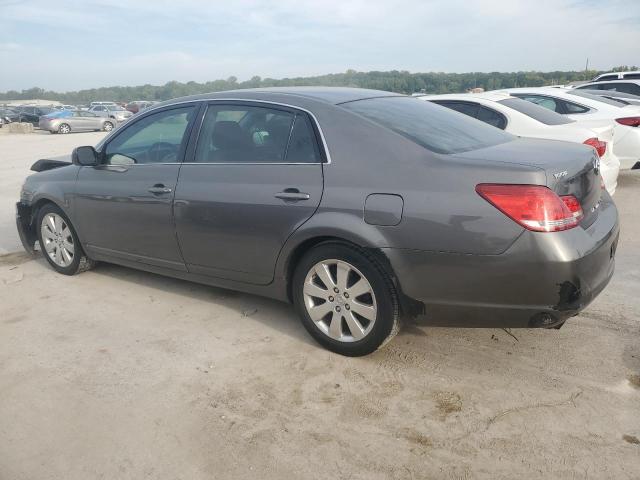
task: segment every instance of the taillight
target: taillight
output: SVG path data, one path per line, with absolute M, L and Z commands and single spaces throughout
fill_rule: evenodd
M 629 126 L 636 127 L 640 126 L 640 117 L 626 117 L 624 118 L 620 118 L 616 119 L 616 122 L 623 125 Z
M 606 147 L 607 143 L 599 140 L 600 139 L 593 137 L 595 138 L 590 138 L 584 141 L 583 144 L 591 146 L 595 149 L 599 157 L 601 157 L 605 154 L 606 150 Z
M 574 195 L 559 196 L 547 187 L 535 185 L 489 184 L 478 184 L 476 188 L 476 192 L 495 207 L 520 225 L 529 230 L 541 232 L 552 232 L 570 229 L 578 225 L 583 216 L 583 212 L 580 203 Z

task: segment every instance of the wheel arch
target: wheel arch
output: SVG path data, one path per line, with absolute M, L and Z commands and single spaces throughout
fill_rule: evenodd
M 334 232 L 331 234 L 311 236 L 301 241 L 297 242 L 295 246 L 291 248 L 284 260 L 283 271 L 283 275 L 286 292 L 286 298 L 289 302 L 293 302 L 293 278 L 296 268 L 300 261 L 308 252 L 322 244 L 331 243 L 341 244 L 358 250 L 385 271 L 390 277 L 399 299 L 401 313 L 412 316 L 423 312 L 424 306 L 420 303 L 404 295 L 401 285 L 388 258 L 383 249 L 368 245 L 366 240 L 360 241 L 354 240 L 351 235 L 341 235 L 338 233 Z

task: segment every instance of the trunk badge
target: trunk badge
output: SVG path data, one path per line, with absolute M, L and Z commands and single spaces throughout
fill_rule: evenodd
M 597 156 L 593 161 L 594 172 L 597 176 L 600 172 L 600 160 Z
M 553 174 L 556 179 L 559 179 L 568 175 L 568 173 L 565 169 L 565 171 L 563 171 L 556 173 Z

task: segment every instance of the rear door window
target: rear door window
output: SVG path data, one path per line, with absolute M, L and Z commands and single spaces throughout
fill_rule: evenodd
M 553 98 L 540 95 L 528 94 L 524 94 L 514 93 L 513 95 L 524 100 L 528 101 L 547 109 L 553 111 L 557 113 L 564 113 L 561 104 Z
M 207 109 L 196 145 L 195 162 L 200 163 L 314 163 L 320 161 L 319 149 L 315 134 L 308 117 L 305 113 L 282 109 L 251 105 L 233 104 L 235 105 L 211 104 Z
M 507 98 L 509 99 L 499 100 L 498 103 L 502 104 L 546 125 L 556 125 L 573 123 L 574 121 L 562 115 L 534 103 L 518 98 Z
M 632 83 L 614 83 L 601 84 L 601 88 L 604 90 L 612 90 L 631 94 L 636 95 L 640 95 L 640 85 Z
M 469 116 L 473 118 L 477 117 L 479 106 L 477 103 L 466 102 L 446 101 L 434 101 L 432 102 L 446 107 L 464 114 Z

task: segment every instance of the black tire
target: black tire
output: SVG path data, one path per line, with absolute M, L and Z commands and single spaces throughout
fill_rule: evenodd
M 292 295 L 295 307 L 305 328 L 316 341 L 329 350 L 345 356 L 362 356 L 373 352 L 393 338 L 399 329 L 399 305 L 397 292 L 390 276 L 376 259 L 366 251 L 354 246 L 335 242 L 319 244 L 308 252 L 297 264 L 292 280 Z M 321 330 L 311 318 L 305 304 L 304 289 L 306 276 L 318 262 L 333 259 L 346 262 L 360 271 L 369 283 L 373 291 L 377 308 L 375 320 L 369 332 L 361 340 L 342 341 L 331 338 L 328 334 Z
M 108 121 L 103 124 L 103 131 L 109 132 L 114 129 L 114 124 L 111 122 Z
M 58 133 L 63 134 L 67 134 L 71 132 L 71 128 L 68 124 L 64 123 L 62 123 L 58 128 Z
M 74 228 L 68 218 L 60 208 L 53 204 L 49 203 L 39 209 L 35 225 L 41 250 L 44 257 L 56 272 L 66 275 L 74 275 L 89 270 L 95 266 L 95 262 L 87 257 L 81 245 Z M 55 214 L 61 217 L 69 228 L 74 248 L 74 253 L 71 263 L 67 266 L 60 266 L 50 256 L 45 247 L 45 242 L 43 239 L 43 221 L 47 214 Z

